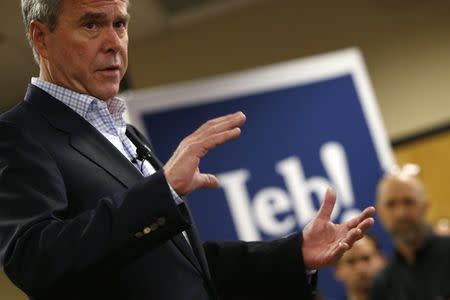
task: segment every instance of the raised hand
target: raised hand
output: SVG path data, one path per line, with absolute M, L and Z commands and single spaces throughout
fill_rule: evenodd
M 184 196 L 199 188 L 212 188 L 220 186 L 218 180 L 214 175 L 210 174 L 201 173 L 199 169 L 200 160 L 212 149 L 221 144 L 238 137 L 241 131 L 239 127 L 245 122 L 246 118 L 242 111 L 210 120 L 205 123 L 192 134 L 183 139 L 172 156 L 163 168 L 165 173 L 166 179 L 171 186 L 180 196 Z
M 375 213 L 375 207 L 369 207 L 356 217 L 348 221 L 341 224 L 335 224 L 330 221 L 331 214 L 335 204 L 336 196 L 334 189 L 328 189 L 326 193 L 325 198 L 318 213 L 312 221 L 306 225 L 303 231 L 303 241 L 302 250 L 305 267 L 309 269 L 315 269 L 329 265 L 337 261 L 342 256 L 344 252 L 352 247 L 353 243 L 362 237 L 365 231 L 373 225 L 374 220 L 371 216 Z

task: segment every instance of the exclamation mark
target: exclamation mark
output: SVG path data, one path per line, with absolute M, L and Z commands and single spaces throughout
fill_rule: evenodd
M 347 220 L 358 214 L 361 211 L 353 209 L 355 203 L 353 189 L 345 151 L 342 145 L 336 142 L 328 142 L 321 147 L 320 154 L 321 160 L 328 175 L 337 190 L 337 200 L 341 203 L 343 207 L 347 208 L 347 211 L 342 214 L 341 221 Z

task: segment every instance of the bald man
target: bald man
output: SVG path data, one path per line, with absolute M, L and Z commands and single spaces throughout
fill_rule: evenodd
M 437 236 L 432 233 L 426 221 L 426 215 L 429 204 L 422 182 L 414 176 L 400 170 L 394 174 L 385 175 L 379 183 L 377 191 L 377 209 L 382 224 L 393 240 L 395 250 L 395 254 L 385 270 L 380 273 L 375 280 L 370 299 L 394 299 L 399 300 L 406 299 L 410 300 L 419 299 L 450 299 L 450 238 Z

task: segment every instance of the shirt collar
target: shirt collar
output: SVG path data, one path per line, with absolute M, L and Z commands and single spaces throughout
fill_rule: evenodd
M 101 100 L 93 96 L 82 94 L 50 82 L 34 77 L 33 76 L 31 83 L 65 104 L 81 116 L 86 119 L 88 112 L 99 110 L 106 108 L 110 113 L 114 121 L 123 121 L 123 114 L 126 109 L 125 102 L 121 99 L 117 97 L 112 98 L 111 101 L 107 102 Z

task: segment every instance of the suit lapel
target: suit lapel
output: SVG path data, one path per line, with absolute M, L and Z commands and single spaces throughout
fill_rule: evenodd
M 142 179 L 142 175 L 119 150 L 115 147 L 96 129 L 92 125 L 71 109 L 61 102 L 37 87 L 30 85 L 25 96 L 25 101 L 29 102 L 33 107 L 40 112 L 43 117 L 47 119 L 52 126 L 67 133 L 70 137 L 70 145 L 77 151 L 107 172 L 126 187 L 128 188 L 138 181 Z
M 137 182 L 142 179 L 143 176 L 136 167 L 132 165 L 130 161 L 119 151 L 101 134 L 97 132 L 97 134 L 87 135 L 80 136 L 76 134 L 72 134 L 70 142 L 72 147 L 92 161 L 109 173 L 109 174 L 122 183 L 125 187 L 130 188 Z
M 171 239 L 174 244 L 183 255 L 197 270 L 200 274 L 203 274 L 202 268 L 199 263 L 199 261 L 194 254 L 191 247 L 188 243 L 185 238 L 182 234 L 179 234 Z

